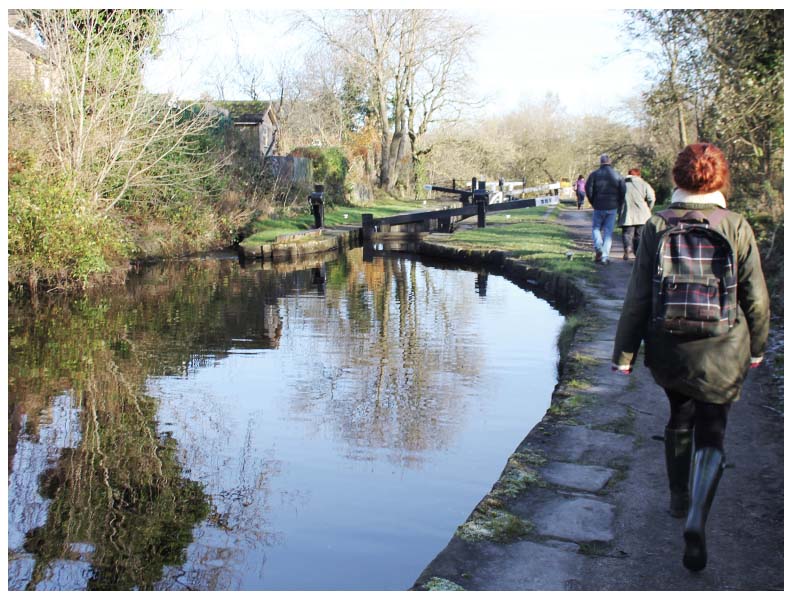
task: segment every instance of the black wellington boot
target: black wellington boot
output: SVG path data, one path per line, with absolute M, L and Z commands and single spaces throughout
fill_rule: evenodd
M 691 504 L 684 530 L 685 549 L 683 563 L 686 568 L 693 571 L 699 571 L 705 568 L 707 561 L 707 556 L 705 538 L 705 525 L 725 464 L 723 453 L 719 449 L 712 447 L 704 447 L 696 451 L 694 455 L 691 486 Z
M 678 518 L 686 517 L 689 505 L 689 478 L 691 463 L 693 430 L 677 430 L 666 428 L 664 434 L 666 466 L 670 490 L 670 503 L 669 512 L 671 516 Z

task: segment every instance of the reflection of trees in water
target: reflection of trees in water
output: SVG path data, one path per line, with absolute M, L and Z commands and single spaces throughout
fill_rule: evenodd
M 228 350 L 248 325 L 242 308 L 227 301 L 238 292 L 239 281 L 230 277 L 233 264 L 213 261 L 205 264 L 146 269 L 141 275 L 142 285 L 132 283 L 125 294 L 113 297 L 86 297 L 75 301 L 52 299 L 36 307 L 9 306 L 9 469 L 21 436 L 36 441 L 41 417 L 47 413 L 52 399 L 64 390 L 71 390 L 79 416 L 80 443 L 74 448 L 62 448 L 37 481 L 38 492 L 49 500 L 45 522 L 27 532 L 24 549 L 36 558 L 28 589 L 47 579 L 63 561 L 89 560 L 91 568 L 88 589 L 149 589 L 161 578 L 164 565 L 182 564 L 195 525 L 207 518 L 217 527 L 261 530 L 238 525 L 240 508 L 258 500 L 251 490 L 263 490 L 270 473 L 258 464 L 246 463 L 245 480 L 238 488 L 224 490 L 210 504 L 201 484 L 185 477 L 178 462 L 179 444 L 173 437 L 157 432 L 158 401 L 141 392 L 150 373 L 183 373 L 196 364 L 213 360 Z M 260 322 L 273 321 L 270 312 L 261 311 Z M 264 335 L 263 343 L 271 343 L 271 336 Z M 259 466 L 258 473 L 247 472 Z M 250 521 L 260 514 L 245 517 Z
M 228 441 L 224 431 L 220 436 L 204 436 L 199 440 L 189 440 L 181 443 L 182 451 L 190 456 L 190 463 L 198 465 L 196 474 L 211 495 L 212 505 L 207 520 L 195 530 L 194 541 L 189 548 L 186 561 L 175 567 L 167 569 L 156 589 L 215 590 L 233 590 L 248 574 L 243 571 L 250 566 L 244 559 L 249 553 L 260 554 L 261 549 L 280 542 L 279 535 L 272 533 L 268 518 L 270 507 L 269 479 L 278 473 L 279 463 L 269 457 L 259 457 L 260 451 L 253 446 L 254 421 L 249 421 L 239 456 L 228 457 L 217 445 Z M 262 581 L 265 561 L 261 561 L 257 578 Z M 211 455 L 224 457 L 220 465 Z M 202 445 L 199 450 L 192 444 L 196 442 Z
M 470 305 L 476 302 L 475 288 L 447 290 L 441 285 L 448 272 L 431 271 L 410 260 L 398 259 L 364 262 L 359 248 L 322 267 L 313 262 L 277 269 L 256 263 L 236 274 L 233 263 L 223 262 L 217 267 L 191 264 L 190 269 L 217 269 L 216 279 L 206 283 L 202 305 L 199 296 L 189 298 L 199 316 L 192 319 L 204 325 L 201 337 L 184 343 L 183 351 L 192 343 L 192 351 L 185 369 L 222 358 L 230 347 L 270 348 L 279 346 L 283 319 L 293 323 L 305 316 L 314 335 L 328 341 L 330 351 L 320 353 L 321 364 L 308 363 L 295 383 L 291 409 L 297 413 L 328 412 L 343 438 L 357 448 L 389 448 L 395 461 L 412 461 L 422 451 L 443 446 L 453 434 L 453 425 L 464 412 L 462 387 L 478 372 L 479 365 L 458 333 L 466 329 Z M 141 320 L 146 323 L 159 321 L 156 326 L 166 333 L 175 321 L 183 324 L 190 317 L 170 307 L 165 314 L 156 311 Z M 173 277 L 168 273 L 145 270 L 142 293 Z M 324 296 L 319 301 L 311 302 L 287 300 L 308 292 Z M 194 295 L 194 286 L 178 290 L 179 297 Z M 211 297 L 225 289 L 219 304 Z M 183 348 L 166 344 L 167 352 Z M 215 350 L 199 356 L 199 348 Z M 304 362 L 308 357 L 296 356 L 293 360 Z
M 174 440 L 156 435 L 156 403 L 150 398 L 137 393 L 127 377 L 109 369 L 96 371 L 84 380 L 84 387 L 75 394 L 82 435 L 77 447 L 62 449 L 58 458 L 39 478 L 39 493 L 50 501 L 46 523 L 27 532 L 23 548 L 35 557 L 35 566 L 26 588 L 32 589 L 51 575 L 56 561 L 88 559 L 92 567 L 86 589 L 103 590 L 126 589 L 150 589 L 161 576 L 164 565 L 180 563 L 192 538 L 191 530 L 208 512 L 207 499 L 198 483 L 183 477 L 175 456 L 177 447 Z
M 22 547 L 27 531 L 46 522 L 48 511 L 49 501 L 39 495 L 39 476 L 59 455 L 60 449 L 78 447 L 81 437 L 78 411 L 74 409 L 71 394 L 63 394 L 54 398 L 49 408 L 41 418 L 36 436 L 23 436 L 20 440 L 9 471 L 8 484 L 8 495 L 15 500 L 8 505 L 8 546 L 11 557 Z M 15 589 L 20 586 L 15 583 L 20 577 L 13 577 L 9 569 L 9 589 Z
M 197 529 L 185 563 L 174 569 L 168 569 L 158 587 L 162 589 L 234 589 L 244 577 L 249 566 L 244 556 L 260 554 L 262 549 L 280 541 L 279 535 L 273 531 L 269 516 L 271 505 L 270 480 L 280 471 L 280 462 L 274 459 L 272 452 L 255 447 L 254 437 L 258 424 L 253 417 L 248 420 L 244 429 L 239 429 L 239 424 L 227 418 L 223 405 L 210 396 L 189 390 L 185 392 L 190 398 L 170 397 L 166 417 L 175 431 L 186 464 L 191 466 L 190 475 L 202 482 L 212 501 L 211 511 L 205 523 Z M 259 563 L 258 580 L 262 580 L 264 564 Z
M 474 302 L 474 290 L 445 289 L 434 279 L 443 277 L 445 273 L 427 270 L 411 260 L 397 259 L 363 262 L 359 249 L 327 266 L 325 303 L 300 304 L 295 308 L 310 317 L 311 326 L 317 329 L 318 339 L 329 339 L 333 347 L 319 354 L 323 363 L 310 365 L 304 370 L 308 376 L 298 388 L 291 407 L 298 412 L 327 412 L 343 438 L 352 445 L 350 452 L 358 452 L 359 448 L 388 449 L 391 460 L 405 463 L 418 461 L 424 451 L 444 446 L 453 434 L 453 425 L 464 412 L 462 387 L 476 375 L 478 367 L 468 347 L 457 335 L 465 328 L 460 323 L 468 318 L 470 303 Z

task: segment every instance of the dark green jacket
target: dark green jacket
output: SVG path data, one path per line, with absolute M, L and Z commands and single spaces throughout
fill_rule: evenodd
M 767 340 L 769 324 L 769 297 L 753 232 L 747 221 L 740 215 L 730 212 L 716 229 L 729 240 L 736 256 L 738 275 L 738 313 L 735 325 L 728 333 L 720 336 L 691 340 L 653 331 L 650 325 L 654 263 L 660 232 L 668 226 L 660 216 L 653 216 L 645 225 L 617 329 L 613 358 L 613 365 L 634 365 L 641 342 L 645 341 L 645 361 L 658 385 L 701 401 L 720 404 L 737 401 L 752 358 L 763 357 Z M 700 210 L 704 213 L 714 210 L 712 205 L 684 203 L 671 205 L 676 209 Z

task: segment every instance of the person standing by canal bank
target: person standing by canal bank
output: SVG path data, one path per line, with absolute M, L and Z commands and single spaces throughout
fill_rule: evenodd
M 582 209 L 585 199 L 586 192 L 585 191 L 585 180 L 583 175 L 579 175 L 576 181 L 573 186 L 575 192 L 577 197 L 577 209 L 580 210 Z
M 670 417 L 665 430 L 665 459 L 670 491 L 670 515 L 680 518 L 685 516 L 683 565 L 691 571 L 700 571 L 707 565 L 705 525 L 725 464 L 723 442 L 730 405 L 738 400 L 748 370 L 761 364 L 769 329 L 769 298 L 753 231 L 743 216 L 727 210 L 725 195 L 729 190 L 729 167 L 722 151 L 710 144 L 698 143 L 686 147 L 677 157 L 672 173 L 676 186 L 669 209 L 651 217 L 645 226 L 616 332 L 612 369 L 630 374 L 643 338 L 645 343 L 645 364 L 669 398 Z
M 625 178 L 626 191 L 624 202 L 619 206 L 617 223 L 622 229 L 622 238 L 624 251 L 623 259 L 627 261 L 636 256 L 642 228 L 650 217 L 655 203 L 655 193 L 652 187 L 642 178 L 640 168 L 631 168 Z
M 587 196 L 593 208 L 593 218 L 592 231 L 595 253 L 595 261 L 604 264 L 608 263 L 612 240 L 612 236 L 619 206 L 624 202 L 625 194 L 625 182 L 622 176 L 612 167 L 610 157 L 603 153 L 600 157 L 600 167 L 588 176 L 585 187 Z

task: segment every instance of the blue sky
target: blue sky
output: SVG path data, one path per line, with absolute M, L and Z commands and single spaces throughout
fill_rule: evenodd
M 572 114 L 606 113 L 615 110 L 628 98 L 638 94 L 646 85 L 645 73 L 649 67 L 643 54 L 625 53 L 626 41 L 618 28 L 625 19 L 621 11 L 609 9 L 575 9 L 560 6 L 554 10 L 515 9 L 502 7 L 484 10 L 478 6 L 467 6 L 457 11 L 478 24 L 481 34 L 472 46 L 471 52 L 474 62 L 470 70 L 470 93 L 484 95 L 487 99 L 485 113 L 494 115 L 516 110 L 520 105 L 542 100 L 548 92 L 558 93 L 561 105 Z M 236 53 L 262 62 L 266 78 L 273 84 L 276 69 L 284 60 L 298 67 L 300 53 L 314 41 L 303 32 L 289 30 L 290 22 L 285 12 L 237 8 L 226 11 L 184 10 L 170 16 L 169 29 L 174 33 L 165 40 L 160 57 L 148 67 L 146 77 L 149 88 L 158 92 L 173 92 L 180 97 L 195 98 L 203 92 L 212 93 L 212 73 L 226 72 L 234 66 Z M 228 98 L 243 99 L 242 92 L 225 93 Z

